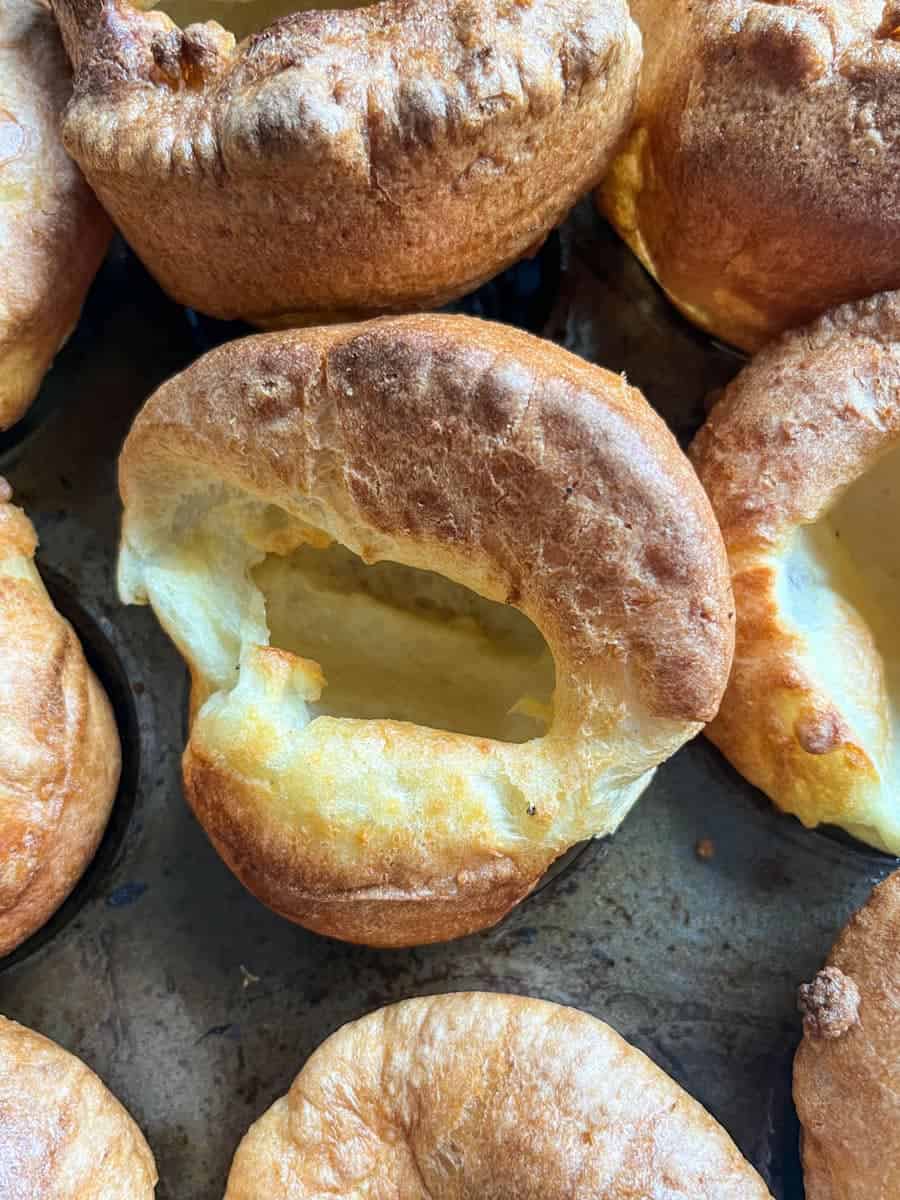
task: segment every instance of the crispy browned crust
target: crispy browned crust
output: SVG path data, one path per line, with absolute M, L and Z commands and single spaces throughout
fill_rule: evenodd
M 369 532 L 373 546 L 381 533 L 434 555 L 436 571 L 443 560 L 465 560 L 496 597 L 525 610 L 569 668 L 590 672 L 612 657 L 629 664 L 648 710 L 661 719 L 704 722 L 714 716 L 731 657 L 732 623 L 727 567 L 715 521 L 698 480 L 671 434 L 636 388 L 551 343 L 502 325 L 462 317 L 426 315 L 244 338 L 213 350 L 155 392 L 134 423 L 119 464 L 127 524 L 151 520 L 169 499 L 158 484 L 204 470 L 290 509 L 293 496 L 320 493 Z
M 5 489 L 0 491 L 0 956 L 11 951 L 46 922 L 75 885 L 94 854 L 108 819 L 119 778 L 120 754 L 118 735 L 109 702 L 86 662 L 75 632 L 57 611 L 38 580 L 4 570 L 13 560 L 30 564 L 36 543 L 34 531 L 24 512 L 7 503 Z
M 769 1190 L 714 1119 L 647 1058 L 599 1020 L 576 1010 L 528 998 L 484 993 L 463 993 L 410 1000 L 378 1011 L 340 1029 L 314 1052 L 287 1093 L 252 1126 L 235 1154 L 225 1200 L 304 1200 L 326 1194 L 425 1197 L 490 1197 L 494 1200 L 558 1200 L 587 1196 L 613 1200 L 659 1200 L 676 1195 L 698 1200 L 768 1200 Z
M 76 323 L 86 293 L 106 249 L 111 232 L 109 222 L 62 145 L 58 127 L 60 115 L 71 94 L 70 73 L 58 31 L 48 7 L 39 0 L 5 0 L 0 10 L 0 243 L 4 260 L 0 293 L 0 430 L 14 424 L 28 408 L 52 359 Z
M 900 872 L 896 872 L 874 890 L 867 904 L 851 919 L 834 946 L 827 963 L 853 980 L 860 993 L 859 1020 L 850 1023 L 840 1037 L 818 1038 L 808 1027 L 794 1061 L 794 1097 L 803 1128 L 803 1164 L 807 1200 L 894 1200 L 900 1168 Z
M 732 603 L 721 539 L 697 478 L 661 420 L 625 381 L 540 340 L 512 329 L 459 317 L 420 316 L 244 339 L 213 351 L 155 393 L 137 419 L 121 455 L 120 482 L 125 509 L 122 545 L 130 549 L 171 537 L 173 505 L 192 488 L 224 481 L 291 512 L 303 496 L 335 515 L 364 555 L 431 569 L 521 609 L 541 630 L 558 664 L 554 722 L 539 751 L 560 767 L 571 802 L 585 804 L 599 767 L 591 757 L 592 738 L 613 738 L 623 704 L 646 737 L 651 767 L 715 713 L 727 676 L 732 648 Z M 350 862 L 328 850 L 335 831 L 324 821 L 276 819 L 251 729 L 223 745 L 207 722 L 195 720 L 183 763 L 188 798 L 222 855 L 248 887 L 279 912 L 325 933 L 375 944 L 403 945 L 452 937 L 493 923 L 525 895 L 568 842 L 550 836 L 561 810 L 551 795 L 536 796 L 542 841 L 523 836 L 515 855 L 478 840 L 448 846 L 424 831 L 399 831 L 382 857 L 363 837 Z M 510 761 L 521 749 L 390 721 L 366 721 L 345 733 L 416 757 L 422 772 L 435 772 L 463 746 L 482 763 Z M 433 803 L 453 807 L 450 784 L 432 779 Z M 615 827 L 597 797 L 597 829 Z
M 420 872 L 402 874 L 394 867 L 385 883 L 385 864 L 360 861 L 351 872 L 339 872 L 324 846 L 302 835 L 273 827 L 256 783 L 243 779 L 198 740 L 192 737 L 183 759 L 185 791 L 193 810 L 219 854 L 245 887 L 275 912 L 315 932 L 371 947 L 392 948 L 427 944 L 455 939 L 494 925 L 531 892 L 554 857 L 536 849 L 511 855 L 495 854 L 482 861 L 474 860 L 455 874 L 429 879 L 430 863 L 423 863 Z
M 152 1154 L 137 1124 L 101 1081 L 81 1060 L 32 1030 L 0 1016 L 0 1180 L 4 1200 L 152 1200 L 157 1176 Z
M 615 225 L 686 316 L 726 341 L 753 351 L 778 332 L 800 325 L 841 302 L 900 286 L 900 36 L 896 0 L 802 0 L 783 4 L 745 0 L 632 0 L 631 11 L 643 31 L 645 56 L 636 118 L 628 143 L 603 184 L 601 202 Z
M 690 454 L 718 518 L 731 563 L 737 618 L 734 668 L 719 713 L 705 731 L 740 771 L 779 805 L 809 825 L 827 822 L 860 829 L 870 824 L 870 792 L 879 786 L 872 762 L 851 739 L 839 711 L 840 697 L 828 698 L 818 690 L 799 659 L 795 634 L 784 625 L 777 601 L 775 559 L 793 529 L 822 515 L 845 489 L 900 440 L 900 293 L 894 292 L 838 308 L 809 327 L 785 335 L 763 350 L 729 387 L 695 440 Z
M 364 10 L 299 13 L 238 44 L 214 22 L 180 31 L 162 13 L 140 13 L 124 0 L 53 0 L 76 73 L 76 94 L 64 121 L 64 141 L 119 227 L 163 287 L 179 301 L 221 318 L 240 317 L 271 328 L 435 307 L 473 288 L 538 246 L 575 200 L 599 180 L 631 121 L 640 61 L 640 39 L 623 0 L 536 0 L 526 5 L 488 0 L 391 0 Z

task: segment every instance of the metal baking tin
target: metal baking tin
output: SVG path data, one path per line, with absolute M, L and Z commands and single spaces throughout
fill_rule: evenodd
M 488 989 L 534 995 L 587 1010 L 609 1022 L 705 1104 L 767 1179 L 777 1200 L 802 1197 L 789 1071 L 800 1028 L 794 989 L 816 972 L 843 922 L 896 861 L 778 814 L 700 737 L 666 764 L 615 837 L 589 846 L 495 929 L 456 943 L 383 953 L 320 938 L 275 916 L 245 892 L 216 855 L 182 801 L 179 772 L 188 689 L 185 668 L 148 609 L 123 608 L 115 598 L 114 569 L 119 511 L 115 480 L 116 454 L 135 412 L 156 384 L 190 362 L 205 344 L 242 331 L 195 319 L 165 299 L 120 245 L 105 263 L 75 337 L 60 355 L 31 418 L 0 441 L 0 467 L 40 532 L 39 562 L 58 604 L 75 625 L 116 709 L 124 746 L 124 772 L 114 816 L 95 863 L 54 921 L 0 966 L 0 1010 L 57 1040 L 93 1066 L 139 1121 L 154 1151 L 160 1172 L 159 1200 L 221 1200 L 232 1154 L 245 1129 L 288 1085 L 311 1051 L 342 1023 L 401 998 L 460 989 Z M 629 253 L 584 202 L 537 262 L 503 278 L 461 305 L 469 311 L 529 324 L 589 359 L 628 374 L 686 443 L 703 418 L 706 399 L 739 369 L 740 359 L 682 322 Z M 697 854 L 700 839 L 712 842 L 712 857 Z

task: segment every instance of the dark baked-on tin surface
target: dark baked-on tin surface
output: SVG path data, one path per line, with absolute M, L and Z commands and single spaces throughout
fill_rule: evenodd
M 76 335 L 57 361 L 31 420 L 0 442 L 0 465 L 41 534 L 40 562 L 60 607 L 74 621 L 114 702 L 125 746 L 125 770 L 113 821 L 94 866 L 53 923 L 0 967 L 0 1010 L 56 1039 L 94 1067 L 140 1122 L 158 1159 L 160 1200 L 220 1200 L 233 1150 L 248 1124 L 285 1090 L 309 1053 L 337 1026 L 383 1004 L 419 994 L 481 988 L 526 993 L 585 1009 L 612 1023 L 707 1106 L 766 1177 L 778 1200 L 802 1196 L 790 1086 L 790 1064 L 799 1033 L 794 988 L 817 971 L 839 927 L 895 862 L 776 814 L 701 738 L 668 762 L 613 840 L 589 846 L 496 929 L 452 944 L 401 952 L 374 952 L 319 938 L 272 915 L 240 887 L 211 848 L 181 799 L 179 775 L 187 690 L 186 671 L 148 609 L 122 608 L 114 592 L 114 564 L 119 508 L 115 485 L 115 455 L 134 413 L 155 385 L 191 360 L 204 345 L 241 331 L 196 320 L 165 300 L 121 247 L 109 257 Z M 686 443 L 703 417 L 705 399 L 740 367 L 740 360 L 693 330 L 674 313 L 631 256 L 584 203 L 537 261 L 496 282 L 461 306 L 483 315 L 516 320 L 615 370 L 626 371 Z M 712 841 L 712 858 L 696 854 L 699 839 Z

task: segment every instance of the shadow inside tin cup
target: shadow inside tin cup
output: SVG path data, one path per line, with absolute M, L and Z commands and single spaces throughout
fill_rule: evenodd
M 836 826 L 823 825 L 805 832 L 817 837 L 823 838 L 849 851 L 862 860 L 868 860 L 874 870 L 883 875 L 900 867 L 900 857 L 861 841 L 846 831 Z
M 586 866 L 601 851 L 605 853 L 610 841 L 610 837 L 599 837 L 585 840 L 572 846 L 553 862 L 530 894 L 522 903 L 527 904 L 529 898 L 536 896 L 555 882 Z
M 772 837 L 789 843 L 813 855 L 827 855 L 832 862 L 843 861 L 864 872 L 873 882 L 885 877 L 900 866 L 900 858 L 865 843 L 837 826 L 825 825 L 808 828 L 794 815 L 779 808 L 768 795 L 748 781 L 712 742 L 701 735 L 692 743 L 693 753 L 701 758 L 710 786 L 724 795 L 743 795 L 750 801 L 749 811 L 757 825 L 764 827 Z
M 854 861 L 875 879 L 881 880 L 900 866 L 900 858 L 862 841 L 840 827 L 825 824 L 810 828 L 803 825 L 797 817 L 780 809 L 766 794 L 747 783 L 747 787 L 752 789 L 754 800 L 758 808 L 770 812 L 775 819 L 777 832 L 788 841 L 814 849 L 818 841 L 824 852 L 828 849 Z
M 9 428 L 0 432 L 0 474 L 14 465 L 59 406 L 61 397 L 51 389 L 43 386 L 37 397 L 22 418 Z
M 804 1194 L 800 1147 L 800 1126 L 793 1100 L 793 1061 L 800 1034 L 798 1017 L 796 1030 L 785 1034 L 772 1051 L 770 1062 L 771 1071 L 770 1082 L 762 1112 L 758 1140 L 750 1149 L 750 1159 L 759 1171 L 776 1200 L 803 1200 Z
M 97 851 L 72 891 L 48 921 L 28 939 L 0 961 L 0 972 L 19 964 L 50 942 L 77 917 L 88 901 L 102 894 L 108 885 L 111 873 L 120 856 L 135 809 L 139 771 L 139 736 L 137 716 L 131 690 L 124 668 L 106 636 L 93 619 L 80 605 L 69 582 L 41 563 L 40 573 L 58 611 L 70 622 L 79 638 L 87 661 L 102 685 L 111 703 L 121 744 L 122 764 L 119 784 L 110 817 Z
M 0 432 L 0 474 L 11 469 L 26 452 L 34 439 L 63 406 L 70 390 L 72 378 L 77 376 L 80 365 L 97 345 L 104 312 L 116 301 L 110 283 L 118 265 L 128 260 L 129 253 L 116 237 L 89 291 L 75 327 L 66 341 L 58 350 L 46 373 L 37 396 L 21 418 L 9 428 Z
M 536 253 L 514 264 L 470 294 L 446 306 L 443 312 L 460 313 L 484 319 L 502 322 L 536 334 L 541 333 L 556 304 L 561 276 L 561 243 L 558 231 L 552 231 Z

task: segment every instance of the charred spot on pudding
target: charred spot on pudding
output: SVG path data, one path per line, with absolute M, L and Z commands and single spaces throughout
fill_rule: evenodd
M 209 79 L 223 69 L 236 42 L 233 35 L 213 25 L 195 25 L 183 30 L 173 28 L 155 35 L 151 41 L 150 48 L 159 77 L 156 81 L 165 83 L 174 88 L 183 87 L 198 89 Z
M 724 49 L 735 48 L 739 57 L 746 56 L 756 69 L 789 86 L 792 82 L 812 83 L 824 76 L 833 58 L 834 47 L 827 27 L 817 14 L 790 5 L 765 3 L 752 6 L 733 36 L 733 41 L 725 40 Z

